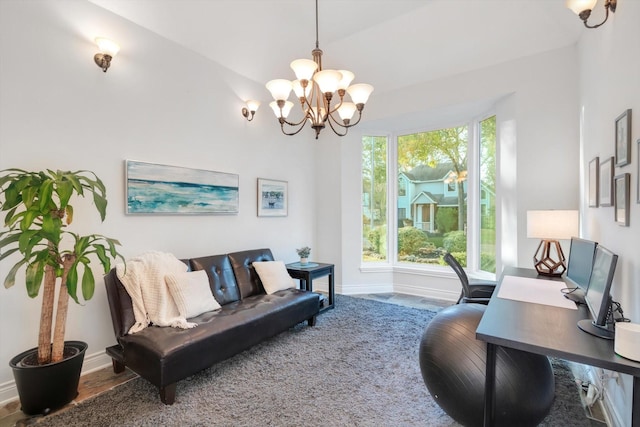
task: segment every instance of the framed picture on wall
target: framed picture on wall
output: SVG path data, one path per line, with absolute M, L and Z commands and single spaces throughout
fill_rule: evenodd
M 288 212 L 288 184 L 286 181 L 282 181 L 258 178 L 257 199 L 257 204 L 258 208 L 257 213 L 258 216 L 274 217 L 281 216 L 287 216 Z
M 588 171 L 589 175 L 589 179 L 588 183 L 589 187 L 588 192 L 588 207 L 598 207 L 599 203 L 599 157 L 596 157 L 590 161 Z
M 640 139 L 638 139 L 637 142 L 637 155 L 638 157 L 636 174 L 637 178 L 637 187 L 636 185 L 637 193 L 637 203 L 640 203 Z
M 612 191 L 613 187 L 613 167 L 614 157 L 609 157 L 600 163 L 599 180 L 599 205 L 603 207 L 607 206 L 613 206 L 613 195 Z
M 237 214 L 239 210 L 239 176 L 235 174 L 176 166 L 136 161 L 126 159 L 125 163 L 126 201 L 126 214 Z
M 629 190 L 630 182 L 630 173 L 625 173 L 616 176 L 614 179 L 615 197 L 615 222 L 622 226 L 629 226 L 629 211 L 630 188 Z
M 631 118 L 632 110 L 628 109 L 618 117 L 615 122 L 615 152 L 616 166 L 623 166 L 629 164 L 631 160 Z

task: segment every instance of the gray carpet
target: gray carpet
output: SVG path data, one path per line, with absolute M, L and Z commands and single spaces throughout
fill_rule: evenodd
M 319 426 L 458 426 L 431 399 L 423 382 L 418 363 L 419 342 L 425 327 L 435 312 L 339 295 L 335 308 L 320 315 L 316 327 L 301 324 L 280 335 L 211 368 L 178 383 L 176 403 L 167 407 L 159 401 L 157 389 L 144 380 L 138 378 L 84 402 L 72 409 L 40 419 L 39 426 Z M 552 410 L 542 426 L 589 426 L 580 404 L 577 388 L 567 367 L 563 362 L 554 361 L 558 394 Z

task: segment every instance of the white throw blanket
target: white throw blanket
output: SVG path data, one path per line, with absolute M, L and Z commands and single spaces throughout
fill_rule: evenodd
M 180 316 L 177 306 L 165 282 L 165 275 L 170 274 L 182 273 L 187 271 L 187 266 L 173 255 L 169 253 L 157 252 L 147 252 L 126 261 L 126 268 L 123 263 L 116 265 L 116 274 L 132 299 L 134 314 L 136 322 L 129 330 L 130 334 L 141 331 L 152 323 L 158 326 L 168 326 L 186 329 L 196 327 L 196 323 L 187 322 L 186 318 Z

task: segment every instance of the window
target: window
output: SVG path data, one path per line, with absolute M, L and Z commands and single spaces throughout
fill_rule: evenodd
M 410 201 L 398 200 L 398 208 L 403 208 L 412 213 L 413 224 L 406 221 L 398 225 L 397 241 L 398 261 L 402 262 L 438 265 L 444 251 L 452 252 L 462 265 L 466 265 L 466 220 L 467 216 L 466 193 L 468 131 L 467 126 L 397 136 L 397 169 L 412 179 L 410 192 L 416 196 Z
M 480 246 L 480 270 L 496 273 L 496 252 L 495 248 L 496 234 L 496 212 L 495 208 L 496 180 L 496 117 L 493 116 L 479 122 L 479 143 L 480 163 L 479 167 L 480 183 L 480 232 L 479 236 Z
M 406 182 L 404 177 L 399 177 L 398 180 L 398 195 L 399 197 L 403 197 L 406 196 Z
M 364 136 L 362 142 L 362 262 L 375 262 L 386 261 L 387 257 L 387 149 L 387 136 Z
M 494 273 L 496 269 L 496 117 L 492 116 L 483 120 L 476 120 L 460 126 L 400 135 L 391 138 L 376 136 L 363 136 L 362 145 L 363 262 L 393 260 L 396 265 L 424 267 L 445 265 L 442 259 L 445 252 L 452 252 L 463 266 Z M 388 237 L 394 244 L 386 245 Z M 387 204 L 388 197 L 395 201 Z

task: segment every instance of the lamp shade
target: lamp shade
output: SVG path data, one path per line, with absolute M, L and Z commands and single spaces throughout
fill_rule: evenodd
M 257 111 L 260 105 L 260 102 L 256 100 L 247 100 L 246 103 L 248 110 L 253 112 Z
M 566 6 L 570 9 L 577 15 L 586 10 L 593 10 L 598 0 L 566 0 Z
M 118 44 L 111 40 L 103 37 L 99 37 L 94 40 L 102 54 L 112 56 L 110 57 L 115 57 L 118 52 L 119 52 L 120 48 Z
M 297 79 L 302 80 L 311 80 L 312 77 L 318 66 L 318 65 L 315 61 L 308 59 L 298 59 L 291 62 L 290 66 L 293 70 L 295 74 Z
M 556 240 L 569 239 L 573 236 L 577 236 L 579 225 L 579 215 L 577 210 L 536 210 L 527 212 L 527 237 L 549 240 Z
M 283 106 L 281 110 L 276 101 L 272 101 L 269 105 L 272 109 L 277 118 L 284 117 L 282 118 L 287 118 L 293 106 L 293 103 L 289 101 L 286 101 Z
M 374 89 L 372 85 L 361 83 L 359 84 L 355 84 L 349 87 L 347 91 L 351 97 L 352 101 L 356 104 L 365 104 Z
M 342 74 L 342 78 L 338 84 L 337 88 L 346 90 L 355 77 L 353 73 L 347 70 L 337 70 Z
M 314 79 L 318 85 L 322 93 L 333 93 L 338 87 L 338 85 L 342 79 L 342 75 L 339 71 L 333 70 L 323 70 L 318 72 L 314 75 Z
M 292 89 L 292 85 L 291 81 L 284 79 L 276 79 L 270 81 L 266 83 L 266 87 L 270 92 L 275 101 L 282 100 L 287 100 Z
M 350 102 L 343 102 L 343 103 L 338 109 L 338 113 L 340 117 L 344 122 L 345 118 L 350 120 L 353 116 L 356 110 L 356 106 L 354 103 Z

